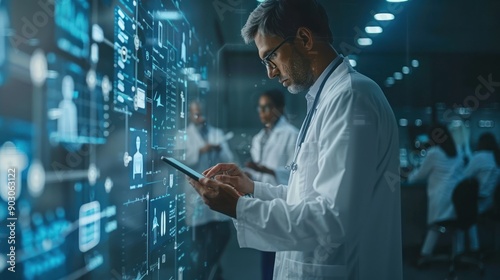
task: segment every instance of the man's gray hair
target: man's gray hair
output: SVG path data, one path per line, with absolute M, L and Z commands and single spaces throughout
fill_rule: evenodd
M 255 37 L 258 33 L 269 36 L 278 36 L 283 38 L 294 37 L 299 27 L 305 27 L 310 29 L 317 38 L 321 39 L 331 44 L 333 41 L 333 36 L 329 26 L 328 17 L 324 8 L 315 0 L 266 0 L 259 5 L 250 15 L 246 23 L 242 29 L 241 34 L 244 40 L 247 44 L 253 41 Z

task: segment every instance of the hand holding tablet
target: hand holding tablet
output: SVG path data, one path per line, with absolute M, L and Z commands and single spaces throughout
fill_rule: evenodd
M 167 157 L 163 156 L 162 155 L 161 160 L 167 163 L 196 181 L 198 181 L 202 178 L 205 178 L 205 176 L 189 167 L 181 162 L 171 157 Z

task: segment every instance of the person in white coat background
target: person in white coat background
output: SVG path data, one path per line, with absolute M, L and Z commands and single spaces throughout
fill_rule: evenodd
M 452 195 L 455 188 L 461 180 L 465 164 L 464 158 L 459 153 L 453 137 L 447 127 L 443 125 L 436 125 L 431 128 L 429 133 L 430 139 L 430 146 L 427 150 L 427 153 L 420 167 L 413 170 L 408 177 L 408 182 L 411 183 L 419 181 L 423 181 L 427 183 L 426 191 L 427 193 L 427 222 L 428 228 L 425 239 L 420 252 L 420 258 L 417 265 L 422 265 L 430 261 L 435 246 L 441 233 L 440 226 L 436 223 L 456 218 L 454 207 L 452 201 Z M 464 242 L 456 240 L 455 247 L 455 251 Z
M 488 132 L 489 133 L 483 133 L 479 138 L 477 148 L 472 157 L 464 172 L 464 177 L 475 177 L 479 182 L 479 208 L 478 210 L 480 214 L 485 212 L 494 206 L 493 196 L 495 189 L 500 182 L 500 149 L 494 135 Z
M 191 262 L 191 270 L 186 272 L 186 279 L 222 279 L 222 270 L 220 264 L 220 259 L 222 255 L 230 237 L 230 220 L 227 216 L 211 210 L 203 201 L 192 187 L 187 183 L 185 187 L 186 201 L 186 224 L 192 228 L 192 232 L 193 250 L 189 253 Z M 222 130 L 207 123 L 204 115 L 202 103 L 197 100 L 189 103 L 189 115 L 190 123 L 186 130 L 186 146 L 184 147 L 186 152 L 184 163 L 196 170 L 200 172 L 219 162 L 232 162 L 233 156 Z
M 480 135 L 477 147 L 463 173 L 463 178 L 474 178 L 478 180 L 479 184 L 478 213 L 482 214 L 487 211 L 492 209 L 494 205 L 494 193 L 500 182 L 500 149 L 494 135 L 488 132 Z M 469 250 L 473 253 L 479 253 L 480 247 L 480 243 L 478 229 L 478 225 L 472 225 L 468 232 L 469 242 Z M 456 249 L 460 252 L 465 251 L 464 245 L 465 234 L 460 232 L 456 237 L 459 247 Z
M 300 130 L 293 162 L 289 166 L 292 172 L 287 186 L 251 181 L 236 164 L 218 164 L 203 173 L 207 178 L 189 181 L 211 208 L 234 218 L 239 246 L 276 252 L 274 279 L 376 279 L 402 279 L 401 221 L 398 130 L 394 115 L 380 87 L 372 80 L 354 70 L 347 59 L 338 54 L 332 45 L 333 39 L 325 9 L 315 0 L 268 0 L 261 3 L 250 15 L 241 33 L 246 43 L 255 42 L 259 56 L 266 68 L 269 78 L 275 78 L 293 94 L 305 92 L 308 113 Z
M 285 168 L 286 165 L 292 162 L 298 133 L 298 129 L 288 122 L 284 113 L 285 107 L 285 97 L 283 91 L 276 89 L 262 92 L 259 97 L 257 110 L 261 122 L 264 126 L 253 138 L 250 153 L 251 153 L 252 161 L 246 163 L 247 170 L 253 180 L 271 184 L 272 185 L 287 185 L 291 170 Z M 272 279 L 275 255 L 275 252 L 263 252 L 261 256 L 262 272 L 262 280 Z
M 271 185 L 287 184 L 289 178 L 290 170 L 284 167 L 293 161 L 295 146 L 298 134 L 298 129 L 288 122 L 284 113 L 285 107 L 285 97 L 282 91 L 275 89 L 261 93 L 259 99 L 257 110 L 261 122 L 264 126 L 252 139 L 250 152 L 252 160 L 245 164 L 250 170 L 251 179 L 258 181 L 273 184 Z

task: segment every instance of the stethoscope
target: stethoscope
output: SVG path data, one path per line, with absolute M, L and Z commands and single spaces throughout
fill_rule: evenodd
M 304 141 L 314 113 L 317 109 L 317 105 L 319 101 L 321 93 L 328 79 L 331 75 L 343 61 L 343 57 L 340 55 L 338 60 L 335 64 L 330 70 L 327 75 L 323 80 L 321 84 L 313 102 L 313 105 L 307 114 L 304 124 L 303 128 L 300 132 L 299 136 L 299 140 L 295 151 L 293 160 L 291 164 L 285 166 L 286 170 L 291 170 L 292 173 L 295 173 L 298 168 L 297 162 L 297 158 L 300 151 L 302 145 Z

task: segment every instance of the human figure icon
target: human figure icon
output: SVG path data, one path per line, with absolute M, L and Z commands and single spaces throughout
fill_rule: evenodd
M 140 177 L 143 178 L 143 156 L 140 152 L 140 145 L 141 141 L 139 136 L 137 136 L 136 139 L 136 148 L 137 150 L 133 157 L 133 179 L 135 179 L 136 174 L 140 174 Z
M 159 225 L 158 220 L 156 214 L 156 208 L 154 208 L 154 215 L 152 228 L 153 234 L 153 245 L 157 243 L 158 229 Z
M 58 120 L 58 134 L 63 137 L 69 139 L 73 139 L 78 136 L 77 121 L 77 110 L 76 106 L 73 101 L 74 87 L 74 82 L 71 76 L 65 75 L 62 81 L 62 90 L 63 100 L 59 104 L 60 116 Z

